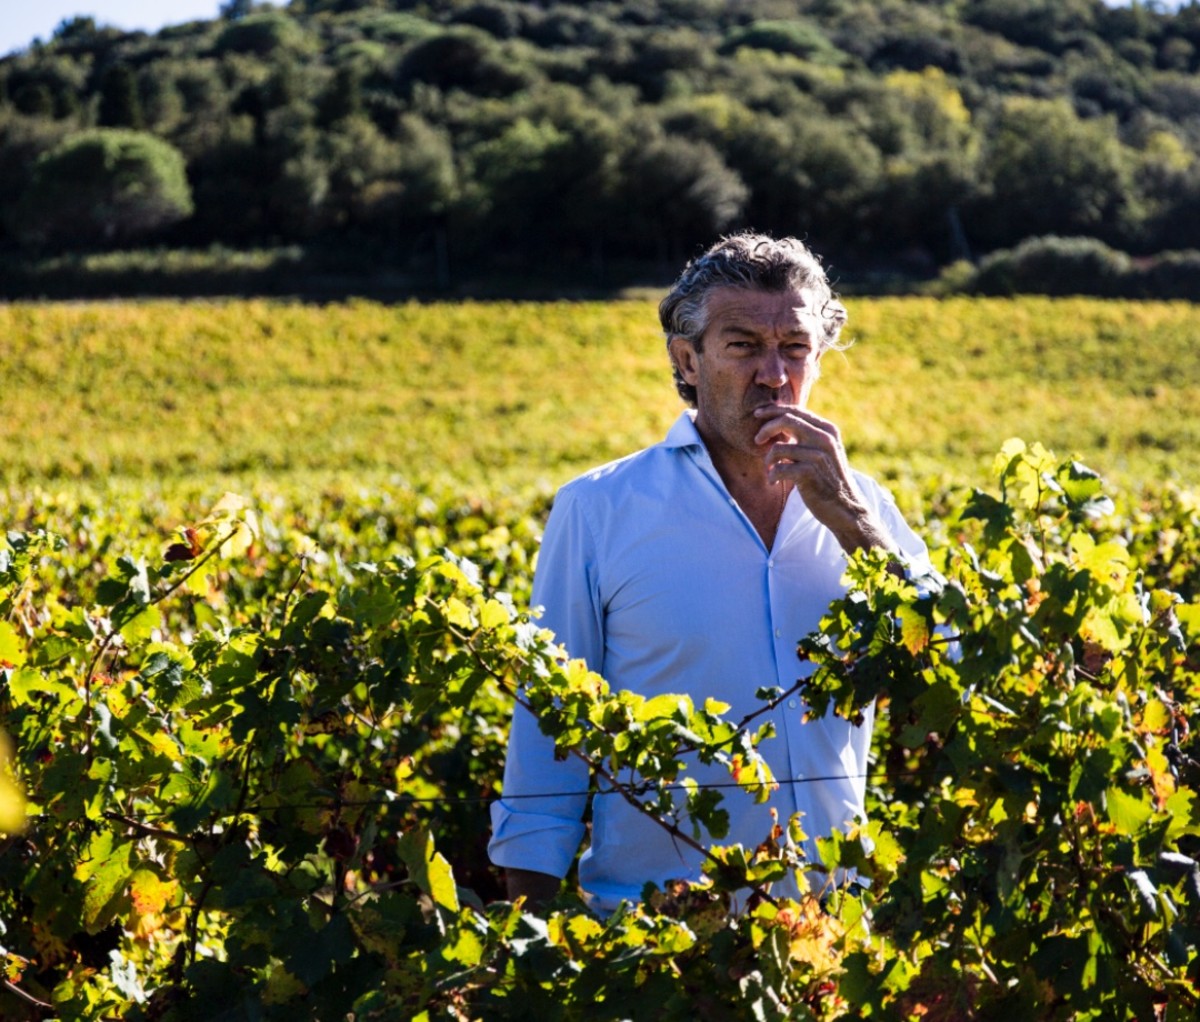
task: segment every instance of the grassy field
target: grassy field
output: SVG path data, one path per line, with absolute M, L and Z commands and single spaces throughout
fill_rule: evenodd
M 574 472 L 659 439 L 681 406 L 672 389 L 653 302 L 401 305 L 356 302 L 326 306 L 248 301 L 210 303 L 14 304 L 0 306 L 0 360 L 4 378 L 0 439 L 0 481 L 9 486 L 75 480 L 124 483 L 236 485 L 280 479 L 450 481 L 476 485 L 559 482 Z M 1200 308 L 1184 303 L 1132 303 L 1034 298 L 995 300 L 894 298 L 851 301 L 850 350 L 828 355 L 813 407 L 840 422 L 855 463 L 892 480 L 943 478 L 973 482 L 986 477 L 993 455 L 1006 438 L 1016 434 L 1078 457 L 1124 485 L 1172 477 L 1191 482 L 1200 466 L 1200 357 Z

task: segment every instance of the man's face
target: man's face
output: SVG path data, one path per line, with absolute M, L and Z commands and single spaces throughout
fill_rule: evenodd
M 697 427 L 708 444 L 741 455 L 763 456 L 770 445 L 753 443 L 762 423 L 754 411 L 765 406 L 804 408 L 819 373 L 819 361 L 822 351 L 823 326 L 817 297 L 808 289 L 773 292 L 728 287 L 713 292 L 708 298 L 706 327 L 699 350 L 687 340 L 678 337 L 672 341 L 672 353 L 684 379 L 697 389 Z

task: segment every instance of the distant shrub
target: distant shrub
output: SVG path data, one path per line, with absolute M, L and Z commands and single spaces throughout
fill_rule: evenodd
M 969 260 L 959 259 L 943 267 L 936 279 L 925 285 L 922 292 L 938 297 L 970 292 L 973 287 L 977 271 L 975 267 Z
M 531 69 L 511 64 L 499 50 L 492 38 L 477 30 L 460 27 L 426 39 L 413 46 L 405 55 L 397 71 L 397 87 L 401 94 L 408 94 L 416 82 L 423 82 L 445 90 L 459 88 L 474 94 L 493 97 L 509 95 L 530 84 Z
M 429 38 L 438 35 L 442 32 L 441 26 L 409 12 L 394 11 L 366 10 L 346 19 L 346 25 L 357 27 L 367 39 L 387 43 L 402 43 Z
M 797 20 L 763 20 L 735 30 L 729 34 L 721 47 L 721 52 L 732 53 L 742 47 L 771 51 L 776 53 L 793 55 L 812 60 L 837 63 L 845 56 L 829 39 L 816 24 Z
M 265 56 L 281 48 L 294 48 L 303 40 L 303 31 L 293 18 L 283 13 L 271 11 L 259 14 L 252 14 L 231 23 L 223 30 L 217 39 L 215 46 L 217 53 L 237 52 Z
M 1163 299 L 1181 299 L 1191 301 L 1200 301 L 1200 251 L 1194 249 L 1161 253 L 1135 271 L 1136 285 L 1139 296 Z
M 30 181 L 10 215 L 11 227 L 22 241 L 35 245 L 59 243 L 116 244 L 142 238 L 191 215 L 194 208 L 183 155 L 170 144 L 147 133 L 122 129 L 98 129 L 71 136 L 37 159 Z
M 1046 236 L 1026 239 L 1014 248 L 993 252 L 983 259 L 968 289 L 977 294 L 995 296 L 1019 294 L 1119 296 L 1128 288 L 1131 259 L 1095 238 Z
M 469 25 L 479 28 L 500 39 L 507 39 L 519 34 L 524 23 L 518 8 L 511 4 L 494 2 L 494 0 L 482 0 L 464 9 L 454 12 L 451 18 L 452 23 Z

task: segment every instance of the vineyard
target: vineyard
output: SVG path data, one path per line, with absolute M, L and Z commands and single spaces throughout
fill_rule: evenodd
M 361 481 L 366 473 L 403 477 L 409 484 L 435 480 L 476 491 L 498 484 L 560 483 L 571 474 L 658 440 L 678 413 L 654 308 L 648 300 L 606 303 L 399 305 L 360 302 L 327 306 L 264 302 L 0 305 L 0 363 L 5 369 L 4 414 L 0 419 L 0 482 L 60 483 L 83 478 L 90 483 L 213 480 L 241 489 L 257 480 L 307 475 L 304 486 Z M 935 477 L 983 484 L 992 455 L 1009 435 L 1036 438 L 1055 450 L 1084 455 L 1125 486 L 1170 477 L 1193 481 L 1200 473 L 1200 364 L 1195 355 L 1198 313 L 1187 303 L 1124 303 L 1074 299 L 944 300 L 904 298 L 850 301 L 849 352 L 830 355 L 814 398 L 817 410 L 844 424 L 851 455 L 862 468 L 904 484 Z
M 4 540 L 0 542 L 0 721 L 12 774 L 0 783 L 0 1017 L 7 1019 L 932 1019 L 1193 1019 L 1200 1010 L 1200 741 L 1189 726 L 1200 705 L 1200 495 L 1169 475 L 1194 473 L 1197 314 L 1188 306 L 1035 301 L 971 303 L 875 300 L 850 308 L 856 347 L 825 366 L 819 409 L 842 420 L 855 460 L 890 481 L 930 544 L 939 576 L 914 585 L 865 555 L 850 566 L 854 587 L 813 636 L 798 636 L 797 684 L 811 709 L 853 716 L 880 697 L 867 825 L 802 863 L 791 841 L 805 821 L 784 821 L 755 848 L 721 846 L 720 792 L 687 785 L 686 759 L 728 763 L 731 781 L 765 796 L 773 781 L 755 750 L 772 735 L 684 699 L 638 700 L 562 657 L 528 611 L 533 560 L 554 484 L 580 468 L 657 439 L 676 411 L 650 304 L 514 306 L 97 305 L 0 307 L 0 355 L 6 368 Z M 707 887 L 674 886 L 603 920 L 567 890 L 540 916 L 508 903 L 485 853 L 489 803 L 498 791 L 513 700 L 533 706 L 562 749 L 612 777 L 628 766 L 641 780 L 622 789 L 664 821 L 701 820 L 713 838 Z M 829 874 L 849 865 L 870 885 L 848 892 L 818 885 L 796 902 L 771 893 L 781 876 Z

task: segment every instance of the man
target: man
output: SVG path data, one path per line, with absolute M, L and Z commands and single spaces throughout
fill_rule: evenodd
M 730 704 L 729 719 L 738 719 L 760 707 L 754 692 L 765 685 L 790 688 L 805 669 L 795 656 L 795 642 L 816 627 L 832 600 L 841 596 L 846 552 L 881 547 L 901 561 L 924 562 L 925 547 L 902 520 L 888 492 L 849 468 L 837 427 L 806 408 L 825 351 L 837 346 L 846 315 L 815 256 L 797 240 L 742 234 L 725 239 L 688 265 L 659 308 L 677 388 L 689 406 L 662 443 L 579 477 L 559 491 L 545 531 L 532 598 L 571 657 L 582 658 L 615 689 L 631 689 L 646 696 L 685 691 L 698 705 L 708 696 Z M 491 859 L 506 870 L 509 895 L 540 903 L 556 894 L 585 833 L 587 767 L 575 758 L 559 762 L 531 714 L 520 707 L 514 715 L 502 799 L 492 807 Z M 832 716 L 804 724 L 802 700 L 792 697 L 772 712 L 777 735 L 759 747 L 781 785 L 770 801 L 782 821 L 799 811 L 809 837 L 825 836 L 863 816 L 871 718 L 859 727 Z M 594 799 L 591 842 L 579 865 L 580 885 L 598 912 L 610 912 L 622 900 L 638 900 L 646 882 L 700 878 L 702 859 L 613 793 Z M 770 808 L 731 788 L 723 800 L 732 821 L 726 841 L 755 847 L 771 832 Z M 702 783 L 729 781 L 719 766 L 697 767 L 690 774 Z

